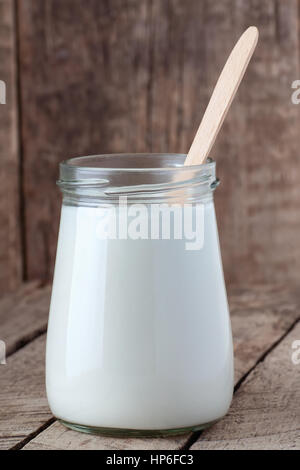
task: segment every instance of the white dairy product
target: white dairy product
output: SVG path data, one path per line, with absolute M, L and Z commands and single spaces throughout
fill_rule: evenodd
M 231 332 L 213 202 L 208 202 L 204 210 L 204 244 L 200 250 L 189 251 L 185 249 L 186 240 L 102 240 L 96 235 L 101 221 L 97 208 L 62 205 L 62 211 L 47 341 L 47 393 L 50 406 L 55 416 L 67 422 L 94 427 L 152 430 L 163 430 L 195 426 L 214 421 L 226 413 L 231 402 L 233 386 L 233 364 Z

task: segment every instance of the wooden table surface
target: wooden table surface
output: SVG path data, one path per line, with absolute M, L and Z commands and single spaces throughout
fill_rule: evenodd
M 31 283 L 22 286 L 17 292 L 7 295 L 0 300 L 0 339 L 5 341 L 7 349 L 7 365 L 0 365 L 0 449 L 33 449 L 92 449 L 119 450 L 145 449 L 160 450 L 193 449 L 300 449 L 300 366 L 292 362 L 292 345 L 295 340 L 300 340 L 300 290 L 277 286 L 234 287 L 230 289 L 229 296 L 235 351 L 235 394 L 228 415 L 206 431 L 166 438 L 114 438 L 88 435 L 67 429 L 52 416 L 47 403 L 44 382 L 44 362 L 45 336 L 49 304 L 50 286 L 42 287 L 37 283 Z M 196 357 L 190 361 L 197 361 Z

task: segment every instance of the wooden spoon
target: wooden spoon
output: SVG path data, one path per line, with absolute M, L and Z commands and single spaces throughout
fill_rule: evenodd
M 231 53 L 224 67 L 218 80 L 204 115 L 187 156 L 184 165 L 198 165 L 204 163 L 208 156 L 214 143 L 235 95 L 257 44 L 259 34 L 258 30 L 255 26 L 251 26 L 245 31 L 236 44 Z

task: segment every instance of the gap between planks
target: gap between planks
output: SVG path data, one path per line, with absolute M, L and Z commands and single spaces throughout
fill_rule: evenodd
M 267 358 L 285 339 L 295 328 L 300 322 L 300 317 L 295 320 L 285 333 L 267 349 L 251 368 L 246 372 L 236 384 L 234 390 L 233 401 L 238 391 L 251 374 L 253 373 L 259 364 L 263 363 Z M 191 448 L 195 443 L 201 439 L 202 435 L 208 434 L 210 430 L 199 431 L 192 434 L 188 439 L 186 445 L 182 448 L 186 450 Z
M 253 367 L 266 356 L 266 352 L 271 351 L 293 326 L 298 316 L 300 300 L 298 292 L 276 286 L 255 286 L 251 288 L 234 288 L 230 290 L 229 295 L 235 347 L 236 383 L 241 383 L 241 378 L 246 379 Z M 0 447 L 9 448 L 33 447 L 39 437 L 44 435 L 55 426 L 59 426 L 59 432 L 66 437 L 66 432 L 73 442 L 65 443 L 68 448 L 73 445 L 79 440 L 78 447 L 89 439 L 89 446 L 103 447 L 107 449 L 119 447 L 132 449 L 146 447 L 155 449 L 176 448 L 186 448 L 191 442 L 191 437 L 184 436 L 177 439 L 164 439 L 144 440 L 140 439 L 120 440 L 84 435 L 67 430 L 57 422 L 45 431 L 45 427 L 49 427 L 52 419 L 43 390 L 35 398 L 33 393 L 24 399 L 25 414 L 26 418 L 26 407 L 35 404 L 31 412 L 34 418 L 32 422 L 23 423 L 22 409 L 18 409 L 17 422 L 12 425 L 12 443 L 7 437 L 7 430 L 3 429 L 2 438 L 0 429 Z M 5 327 L 8 341 L 11 345 L 17 344 L 21 337 L 35 335 L 28 330 L 31 324 L 35 333 L 46 326 L 50 291 L 49 286 L 36 289 L 31 285 L 26 285 L 15 294 L 13 303 L 10 295 L 0 301 L 0 325 Z M 19 393 L 23 397 L 23 389 L 27 390 L 33 379 L 35 392 L 44 381 L 44 360 L 41 354 L 44 350 L 44 336 L 30 342 L 22 349 L 13 354 L 10 359 L 15 365 L 12 376 L 7 378 L 12 382 L 23 370 L 24 364 L 32 364 L 37 374 L 33 377 L 25 377 L 25 384 L 21 381 Z M 12 417 L 14 418 L 14 401 L 8 406 L 12 407 Z M 16 326 L 19 333 L 20 338 L 16 338 Z M 4 318 L 10 318 L 7 322 L 2 323 Z M 20 435 L 21 428 L 24 434 Z
M 236 371 L 236 383 L 242 386 L 242 379 L 246 381 L 249 373 L 259 362 L 264 361 L 267 353 L 272 353 L 274 347 L 279 344 L 298 319 L 300 299 L 297 291 L 271 286 L 261 286 L 245 289 L 231 289 L 229 295 L 235 347 Z M 51 415 L 48 408 L 44 390 L 38 390 L 44 379 L 44 363 L 40 353 L 44 348 L 44 336 L 34 340 L 18 352 L 12 355 L 11 360 L 15 365 L 16 370 L 22 370 L 21 364 L 31 362 L 38 371 L 34 380 L 39 384 L 35 387 L 36 397 L 31 394 L 25 398 L 23 405 L 25 412 L 31 410 L 33 421 L 29 423 L 23 422 L 22 410 L 18 409 L 17 423 L 11 423 L 12 440 L 1 440 L 1 428 L 0 432 L 0 442 L 4 448 L 25 449 L 55 448 L 110 449 L 176 449 L 186 448 L 192 444 L 192 436 L 151 439 L 115 439 L 104 437 L 87 435 L 68 430 L 57 422 L 51 425 Z M 12 403 L 12 417 L 12 422 L 15 417 Z M 20 427 L 24 433 L 20 440 Z M 24 386 L 23 382 L 21 392 L 22 396 Z M 27 381 L 33 378 L 27 377 Z
M 159 450 L 176 449 L 181 450 L 196 449 L 199 445 L 204 448 L 199 440 L 199 433 L 194 433 L 189 436 L 182 436 L 167 438 L 148 439 L 124 438 L 123 439 L 103 436 L 95 436 L 87 435 L 72 431 L 63 427 L 57 420 L 54 424 L 50 424 L 46 426 L 47 430 L 41 428 L 41 432 L 35 433 L 34 439 L 27 439 L 24 446 L 21 445 L 17 446 L 18 450 L 24 447 L 24 450 L 63 449 L 86 449 L 125 450 L 135 450 L 144 449 Z M 251 375 L 255 373 L 256 367 L 262 364 L 272 354 L 277 352 L 278 348 L 285 339 L 290 336 L 299 324 L 300 317 L 292 323 L 292 324 L 285 333 L 272 344 L 261 356 L 255 363 L 251 369 L 245 373 L 237 383 L 235 389 L 235 394 L 231 410 L 235 409 L 235 396 L 238 391 L 248 379 Z M 214 435 L 215 427 L 226 419 L 231 416 L 232 411 L 229 414 L 213 427 L 200 433 L 205 436 L 206 443 L 211 433 Z
M 300 412 L 299 408 L 300 396 L 299 382 L 300 376 L 300 366 L 293 363 L 292 358 L 292 343 L 300 338 L 300 320 L 283 338 L 264 358 L 247 377 L 237 392 L 232 406 L 228 414 L 212 428 L 202 433 L 201 438 L 191 445 L 191 450 L 300 450 Z
M 43 286 L 38 280 L 33 282 L 24 283 L 19 289 L 12 293 L 3 296 L 0 300 L 0 339 L 5 342 L 6 348 L 6 356 L 7 358 L 25 346 L 37 337 L 46 332 L 47 326 L 47 321 L 50 298 L 50 285 Z

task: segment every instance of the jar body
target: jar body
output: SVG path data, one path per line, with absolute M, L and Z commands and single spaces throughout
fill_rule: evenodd
M 231 402 L 233 389 L 233 359 L 231 330 L 214 207 L 212 199 L 204 203 L 204 240 L 200 250 L 185 250 L 186 239 L 99 239 L 99 225 L 103 219 L 97 208 L 63 204 L 62 208 L 60 228 L 47 338 L 46 371 L 47 396 L 53 414 L 67 424 L 89 432 L 97 431 L 153 434 L 190 429 L 200 429 L 225 415 Z

